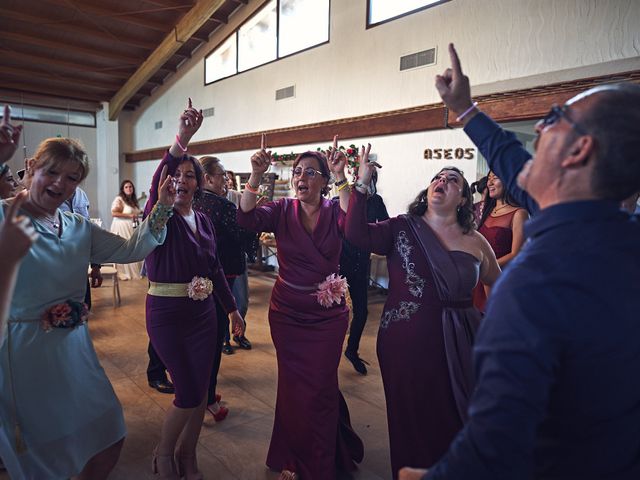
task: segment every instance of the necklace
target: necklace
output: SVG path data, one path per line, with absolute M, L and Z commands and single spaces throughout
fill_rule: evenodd
M 38 218 L 44 225 L 46 227 L 50 230 L 57 232 L 59 231 L 60 225 L 57 218 L 56 219 L 56 215 L 52 216 L 45 216 L 47 215 Z
M 493 215 L 505 208 L 509 207 L 510 205 L 506 203 L 499 207 L 495 207 L 491 213 Z

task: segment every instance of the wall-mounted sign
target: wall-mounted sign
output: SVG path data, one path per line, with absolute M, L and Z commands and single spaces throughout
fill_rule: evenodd
M 443 159 L 448 160 L 461 160 L 463 159 L 470 160 L 475 158 L 475 148 L 465 148 L 459 147 L 457 148 L 436 148 L 434 149 L 428 148 L 424 150 L 424 158 L 428 160 L 432 159 L 437 160 Z

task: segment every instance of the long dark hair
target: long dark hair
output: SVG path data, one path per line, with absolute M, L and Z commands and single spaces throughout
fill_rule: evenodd
M 498 199 L 491 198 L 488 194 L 484 201 L 482 213 L 481 217 L 479 220 L 477 228 L 480 228 L 484 223 L 496 206 Z M 503 192 L 501 198 L 500 198 L 504 203 L 514 207 L 520 207 L 520 206 L 511 195 L 503 183 Z M 500 178 L 493 172 L 489 172 L 489 174 L 493 174 L 496 178 Z
M 465 198 L 465 202 L 457 208 L 457 222 L 462 228 L 465 234 L 475 228 L 475 217 L 473 207 L 473 201 L 470 187 L 462 171 L 456 167 L 451 166 L 442 168 L 432 179 L 431 182 L 436 179 L 438 175 L 444 171 L 453 171 L 461 175 L 463 182 L 463 186 L 462 197 Z M 428 210 L 427 197 L 428 186 L 427 188 L 419 192 L 415 199 L 408 207 L 407 214 L 421 216 Z
M 302 159 L 307 158 L 312 158 L 316 160 L 319 166 L 319 171 L 321 171 L 323 177 L 329 181 L 331 177 L 331 175 L 326 157 L 322 152 L 318 151 L 308 151 L 300 154 L 298 156 L 294 161 L 292 169 L 296 168 Z M 321 193 L 322 196 L 326 196 L 330 191 L 330 186 L 329 188 L 328 182 L 326 186 L 322 188 Z M 293 186 L 293 174 L 291 180 Z
M 119 195 L 126 204 L 133 208 L 140 209 L 139 204 L 137 198 L 135 187 L 132 181 L 128 180 L 124 180 L 120 185 Z M 131 184 L 133 191 L 131 195 L 127 195 L 124 191 L 125 184 Z

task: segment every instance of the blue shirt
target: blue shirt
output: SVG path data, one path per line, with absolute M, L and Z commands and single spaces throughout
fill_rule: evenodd
M 640 240 L 640 222 L 619 209 L 614 201 L 581 201 L 556 205 L 540 211 L 525 226 L 527 241 L 519 254 L 503 273 L 494 287 L 474 348 L 476 387 L 469 406 L 470 419 L 445 456 L 426 474 L 425 479 L 522 480 L 599 479 L 640 480 L 640 256 L 637 251 Z M 513 188 L 516 173 L 529 156 L 507 132 L 496 132 L 483 115 L 474 118 L 466 127 L 473 139 L 488 133 L 479 144 L 495 155 L 489 159 L 491 167 L 534 212 L 538 206 L 522 190 Z
M 59 209 L 63 212 L 68 211 L 66 212 L 77 213 L 87 219 L 90 219 L 89 212 L 90 203 L 87 194 L 79 187 L 77 187 L 73 195 L 68 199 L 60 205 Z

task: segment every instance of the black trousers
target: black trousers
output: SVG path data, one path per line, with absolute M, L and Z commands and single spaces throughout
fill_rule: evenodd
M 349 285 L 349 291 L 351 298 L 353 308 L 352 313 L 352 318 L 347 345 L 347 350 L 357 354 L 359 347 L 361 338 L 368 316 L 368 310 L 367 306 L 368 300 L 368 287 L 369 281 L 368 268 L 363 271 L 352 272 L 348 270 L 341 272 L 346 278 Z
M 215 398 L 217 383 L 217 379 L 221 363 L 222 351 L 222 347 L 225 340 L 225 336 L 229 334 L 229 321 L 228 316 L 221 304 L 215 296 L 216 316 L 218 324 L 216 343 L 214 346 L 215 350 L 214 361 L 210 377 L 208 392 L 207 405 L 211 405 L 215 402 Z M 230 290 L 233 288 L 234 278 L 227 278 L 227 282 Z
M 166 382 L 167 380 L 166 368 L 160 358 L 155 351 L 150 341 L 148 344 L 148 350 L 149 362 L 147 370 L 147 377 L 149 382 L 158 381 Z

